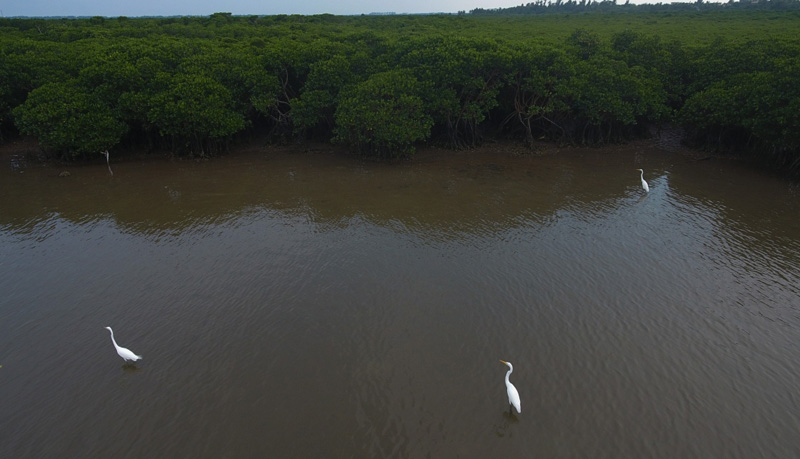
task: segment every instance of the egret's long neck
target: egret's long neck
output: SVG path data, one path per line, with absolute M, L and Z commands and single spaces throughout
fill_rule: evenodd
M 112 342 L 116 348 L 118 346 L 114 338 L 113 331 L 114 330 L 109 330 L 111 335 Z
M 643 181 L 643 171 L 644 170 L 640 171 L 640 177 Z
M 511 382 L 509 380 L 510 375 L 513 371 L 513 367 L 509 366 L 510 369 L 509 370 L 506 374 L 505 377 L 505 382 L 507 383 Z

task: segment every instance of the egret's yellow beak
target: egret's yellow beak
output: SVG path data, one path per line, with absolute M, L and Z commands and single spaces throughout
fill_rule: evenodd
M 505 364 L 507 364 L 507 362 L 502 360 L 498 360 L 502 363 Z

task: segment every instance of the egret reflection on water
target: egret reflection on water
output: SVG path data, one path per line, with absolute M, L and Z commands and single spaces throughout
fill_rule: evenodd
M 513 365 L 509 362 L 501 360 L 499 361 L 503 363 L 509 367 L 509 371 L 505 374 L 505 382 L 509 403 L 509 413 L 512 413 L 511 409 L 512 405 L 521 415 L 521 406 L 520 397 L 518 391 L 515 386 L 509 381 L 510 375 L 513 371 Z
M 143 357 L 137 355 L 130 350 L 126 348 L 119 346 L 116 342 L 114 336 L 113 330 L 109 327 L 104 327 L 110 331 L 112 342 L 119 356 L 124 359 L 127 364 L 128 361 L 135 362 Z

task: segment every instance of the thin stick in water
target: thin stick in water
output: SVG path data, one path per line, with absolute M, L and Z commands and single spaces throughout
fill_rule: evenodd
M 100 153 L 106 156 L 108 169 L 111 175 L 113 176 L 113 172 L 111 168 L 110 169 L 110 164 L 109 155 L 110 157 L 108 150 L 106 150 L 103 152 Z

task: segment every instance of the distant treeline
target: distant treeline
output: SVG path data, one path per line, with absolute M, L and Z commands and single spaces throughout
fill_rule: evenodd
M 726 11 L 800 11 L 800 0 L 754 0 L 719 2 L 705 2 L 701 0 L 690 2 L 657 3 L 632 5 L 629 0 L 622 2 L 615 0 L 605 0 L 601 1 L 589 0 L 538 0 L 538 1 L 507 8 L 486 9 L 478 8 L 471 10 L 470 14 L 482 15 L 491 14 L 555 14 L 588 12 L 625 13 L 633 12 L 640 13 L 686 12 L 699 11 L 707 12 Z
M 800 169 L 800 20 L 795 12 L 708 12 L 616 15 L 549 15 L 517 19 L 507 16 L 455 15 L 425 16 L 234 16 L 224 12 L 205 17 L 152 18 L 0 19 L 0 133 L 5 140 L 20 135 L 34 136 L 54 157 L 73 158 L 121 147 L 167 149 L 179 154 L 206 155 L 224 152 L 232 139 L 260 134 L 276 142 L 310 138 L 341 143 L 364 154 L 388 157 L 408 155 L 422 142 L 460 148 L 473 146 L 490 137 L 516 138 L 529 143 L 539 139 L 586 144 L 613 142 L 644 135 L 653 127 L 668 122 L 681 124 L 691 142 L 711 149 L 756 151 L 791 168 Z

